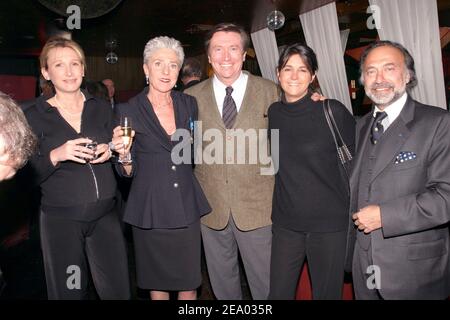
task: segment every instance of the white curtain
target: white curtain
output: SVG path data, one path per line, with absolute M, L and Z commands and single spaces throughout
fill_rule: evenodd
M 344 104 L 351 113 L 352 109 L 343 55 L 343 48 L 338 23 L 335 2 L 331 3 L 300 15 L 300 19 L 307 44 L 314 50 L 317 56 L 319 68 L 317 76 L 323 94 L 328 98 L 333 98 L 338 100 Z
M 263 78 L 271 80 L 278 84 L 278 81 L 276 71 L 276 67 L 278 62 L 279 56 L 275 33 L 267 28 L 251 33 L 251 37 L 252 41 L 256 54 L 257 59 Z
M 368 0 L 372 6 L 373 15 L 375 22 L 378 17 L 380 23 L 377 27 L 379 36 L 381 40 L 389 40 L 397 42 L 406 47 L 413 57 L 415 62 L 416 75 L 418 82 L 416 86 L 410 91 L 413 98 L 423 103 L 440 107 L 446 109 L 445 90 L 442 62 L 437 5 L 435 0 Z

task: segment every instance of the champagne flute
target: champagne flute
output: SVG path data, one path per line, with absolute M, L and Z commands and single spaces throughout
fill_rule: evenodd
M 119 157 L 119 162 L 123 164 L 123 165 L 127 165 L 132 163 L 131 154 L 129 150 L 127 150 L 129 147 L 131 142 L 132 130 L 132 124 L 131 117 L 126 116 L 122 116 L 120 120 L 120 126 L 124 134 L 123 134 L 122 138 L 125 150 L 125 154 L 121 157 Z

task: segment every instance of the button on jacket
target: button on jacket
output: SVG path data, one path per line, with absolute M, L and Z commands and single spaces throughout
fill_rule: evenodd
M 132 225 L 145 229 L 156 228 L 177 228 L 184 227 L 196 221 L 211 210 L 207 200 L 193 172 L 191 163 L 176 164 L 172 160 L 171 154 L 178 141 L 172 141 L 161 125 L 147 97 L 148 89 L 146 89 L 127 103 L 116 105 L 116 116 L 119 120 L 121 115 L 131 116 L 133 129 L 136 132 L 131 150 L 133 159 L 133 179 L 124 216 L 124 221 Z M 171 94 L 173 102 L 176 126 L 177 130 L 184 129 L 187 135 L 180 143 L 187 144 L 187 149 L 191 150 L 190 141 L 190 122 L 197 120 L 197 104 L 195 98 L 173 90 Z M 122 170 L 118 164 L 118 172 L 122 175 Z

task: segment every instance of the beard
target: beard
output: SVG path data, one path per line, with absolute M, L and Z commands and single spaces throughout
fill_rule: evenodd
M 365 92 L 368 97 L 378 106 L 386 106 L 391 104 L 396 101 L 405 93 L 406 89 L 406 84 L 402 84 L 401 88 L 396 89 L 392 83 L 388 82 L 384 82 L 380 83 L 375 83 L 369 87 L 365 87 Z M 374 91 L 377 89 L 391 89 L 387 92 L 380 92 Z

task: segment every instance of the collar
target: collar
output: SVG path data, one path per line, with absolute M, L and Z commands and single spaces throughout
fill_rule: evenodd
M 38 97 L 36 101 L 36 106 L 39 111 L 44 112 L 48 112 L 54 109 L 47 101 L 48 100 L 54 97 L 54 95 L 53 95 L 49 97 L 42 96 Z M 85 103 L 93 99 L 95 99 L 87 90 L 83 89 L 81 89 L 81 91 L 83 94 L 85 98 Z
M 242 70 L 239 76 L 231 85 L 233 88 L 234 91 L 237 88 L 244 86 L 245 82 L 245 78 L 249 76 L 243 73 Z M 213 78 L 213 86 L 218 90 L 225 92 L 225 90 L 227 86 L 218 79 L 216 75 L 214 75 Z
M 286 99 L 285 94 L 284 92 L 281 93 L 281 97 L 280 100 L 282 104 L 289 106 L 297 105 L 297 104 L 301 103 L 309 98 L 310 100 L 313 93 L 308 90 L 306 94 L 301 98 L 297 100 L 292 102 L 288 102 Z M 318 101 L 321 103 L 322 103 L 322 101 Z
M 403 95 L 396 101 L 390 105 L 386 107 L 383 111 L 386 112 L 388 117 L 389 123 L 392 123 L 398 116 L 401 112 L 406 103 L 408 95 L 407 96 L 406 90 Z M 383 112 L 375 105 L 372 116 L 375 117 L 376 112 Z

